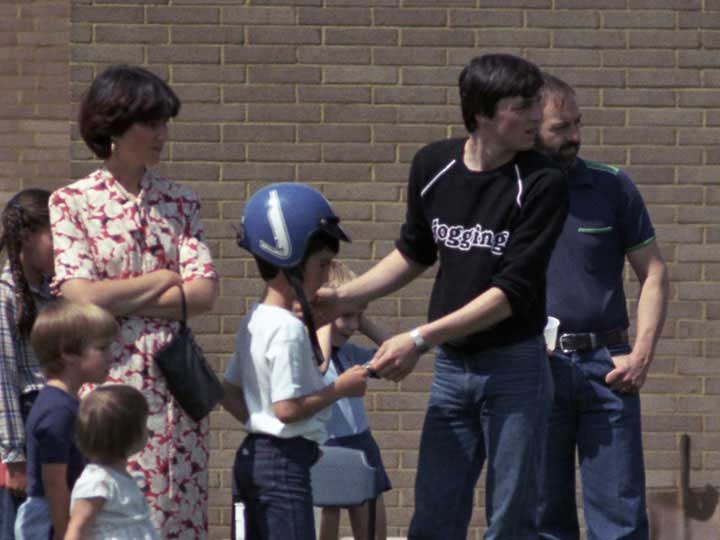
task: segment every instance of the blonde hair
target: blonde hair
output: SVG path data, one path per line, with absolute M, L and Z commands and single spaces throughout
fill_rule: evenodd
M 93 304 L 76 302 L 63 298 L 47 304 L 40 312 L 33 326 L 30 337 L 32 347 L 38 358 L 42 371 L 48 376 L 59 375 L 64 369 L 65 365 L 62 360 L 62 353 L 81 354 L 85 348 L 94 343 L 111 341 L 117 335 L 118 325 L 113 315 L 106 310 Z
M 346 283 L 351 281 L 357 277 L 355 273 L 343 262 L 333 259 L 330 264 L 328 279 L 326 286 L 332 288 L 337 288 Z
M 144 436 L 149 409 L 146 399 L 140 391 L 128 385 L 115 384 L 97 387 L 81 401 L 75 427 L 75 442 L 82 453 L 93 461 L 103 464 L 109 464 L 127 459 Z

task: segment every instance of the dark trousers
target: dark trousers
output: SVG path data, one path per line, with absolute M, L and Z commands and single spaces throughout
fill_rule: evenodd
M 233 472 L 238 499 L 244 503 L 246 540 L 315 540 L 315 530 L 310 473 L 310 468 L 319 457 L 318 444 L 300 437 L 283 439 L 266 435 L 249 434 L 236 454 Z
M 0 540 L 14 540 L 14 526 L 17 510 L 22 502 L 24 501 L 24 497 L 17 497 L 13 495 L 5 488 L 1 486 L 0 491 Z
M 17 511 L 19 507 L 25 499 L 25 497 L 17 497 L 13 495 L 5 487 L 0 487 L 0 540 L 15 540 L 14 527 Z M 25 423 L 31 407 L 38 393 L 36 390 L 25 395 L 21 396 L 21 411 L 23 423 Z

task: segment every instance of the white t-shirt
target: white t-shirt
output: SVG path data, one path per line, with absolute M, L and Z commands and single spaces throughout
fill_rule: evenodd
M 71 496 L 71 510 L 77 499 L 100 498 L 106 499 L 104 505 L 92 523 L 88 540 L 159 540 L 159 536 L 150 519 L 149 507 L 141 491 L 133 478 L 112 468 L 92 463 L 87 465 L 74 485 Z
M 229 383 L 243 388 L 249 415 L 245 428 L 251 433 L 263 433 L 285 438 L 300 436 L 322 444 L 327 437 L 325 425 L 330 416 L 330 408 L 324 409 L 312 417 L 289 424 L 282 423 L 274 414 L 273 403 L 312 394 L 325 386 L 314 356 L 306 327 L 303 322 L 286 309 L 262 304 L 255 304 L 243 319 L 236 335 L 235 352 L 228 365 L 224 377 Z

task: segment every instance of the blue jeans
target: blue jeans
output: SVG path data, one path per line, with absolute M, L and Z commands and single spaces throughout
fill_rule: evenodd
M 588 540 L 648 540 L 648 530 L 645 497 L 645 482 L 641 432 L 641 410 L 639 394 L 619 394 L 611 390 L 603 380 L 614 367 L 611 356 L 629 353 L 629 347 L 624 346 L 611 349 L 602 348 L 587 352 L 566 354 L 556 350 L 550 360 L 555 386 L 555 396 L 547 440 L 546 461 L 541 482 L 542 498 L 539 508 L 539 518 L 542 540 L 576 540 L 580 538 L 575 499 L 575 452 L 577 447 L 582 482 L 584 509 Z
M 15 536 L 17 540 L 51 540 L 53 527 L 49 507 L 45 497 L 28 497 L 18 509 L 15 525 Z
M 537 483 L 547 419 L 551 409 L 552 383 L 543 337 L 534 337 L 524 342 L 471 354 L 464 354 L 444 348 L 438 349 L 430 399 L 421 438 L 415 490 L 415 509 L 408 535 L 409 539 L 465 540 L 473 506 L 473 493 L 483 465 L 487 458 L 486 497 L 486 512 L 488 527 L 485 538 L 489 540 L 537 540 L 536 516 L 537 500 Z
M 315 530 L 310 473 L 311 466 L 319 457 L 318 444 L 303 438 L 282 439 L 266 435 L 249 434 L 237 452 L 233 469 L 234 481 L 238 497 L 245 505 L 246 540 L 315 540 Z

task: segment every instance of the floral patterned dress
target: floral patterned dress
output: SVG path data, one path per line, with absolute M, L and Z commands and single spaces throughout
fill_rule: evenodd
M 76 182 L 53 193 L 49 204 L 55 255 L 55 287 L 72 278 L 95 280 L 132 278 L 160 269 L 168 269 L 179 272 L 185 282 L 199 278 L 218 279 L 199 218 L 199 202 L 196 195 L 188 189 L 147 172 L 140 183 L 141 192 L 136 196 L 129 194 L 107 169 L 103 168 Z M 151 508 L 151 516 L 163 539 L 204 540 L 207 536 L 208 441 L 208 419 L 196 423 L 183 411 L 168 391 L 165 381 L 154 363 L 154 354 L 172 339 L 179 323 L 162 319 L 129 316 L 119 318 L 120 334 L 112 348 L 113 361 L 108 381 L 128 384 L 140 390 L 148 400 L 150 411 L 148 422 L 149 440 L 144 450 L 131 458 L 128 468 L 135 477 L 141 471 L 143 479 L 141 487 Z

